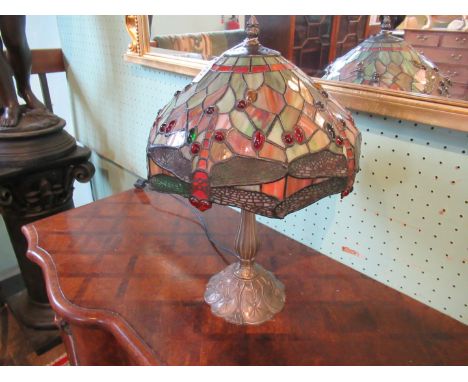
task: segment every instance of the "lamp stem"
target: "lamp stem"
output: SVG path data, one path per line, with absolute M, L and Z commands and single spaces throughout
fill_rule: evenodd
M 205 300 L 211 307 L 213 313 L 229 322 L 237 324 L 259 324 L 270 319 L 283 308 L 285 301 L 284 285 L 271 273 L 255 262 L 256 253 L 258 245 L 255 214 L 242 209 L 240 222 L 235 243 L 235 248 L 239 262 L 234 263 L 212 277 L 208 283 L 204 296 Z
M 241 210 L 241 218 L 235 242 L 235 247 L 240 263 L 240 268 L 235 272 L 237 276 L 243 279 L 252 279 L 257 273 L 254 267 L 254 263 L 257 251 L 258 245 L 256 223 L 256 217 L 254 213 L 245 210 Z

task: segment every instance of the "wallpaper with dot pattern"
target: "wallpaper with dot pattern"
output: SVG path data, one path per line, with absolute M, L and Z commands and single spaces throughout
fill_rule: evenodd
M 354 113 L 355 120 L 363 135 L 361 169 L 357 176 L 353 194 L 342 200 L 337 195 L 329 197 L 282 220 L 275 220 L 259 217 L 259 221 L 329 256 L 468 325 L 468 134 L 441 128 L 364 114 Z M 66 61 L 75 125 L 79 139 L 100 154 L 131 172 L 146 176 L 145 148 L 150 129 L 158 110 L 170 99 L 174 92 L 191 81 L 188 77 L 125 63 L 122 56 L 129 42 L 122 16 L 69 16 L 57 18 Z

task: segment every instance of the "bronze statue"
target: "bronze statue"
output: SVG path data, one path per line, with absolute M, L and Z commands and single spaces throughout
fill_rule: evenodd
M 44 104 L 38 100 L 32 91 L 30 85 L 30 73 L 32 64 L 31 53 L 27 41 L 25 31 L 26 20 L 24 15 L 16 15 L 6 16 L 0 16 L 0 30 L 1 34 L 0 45 L 0 105 L 1 109 L 0 124 L 0 128 L 18 126 L 21 115 L 21 109 L 16 94 L 12 78 L 12 73 L 15 79 L 18 95 L 26 101 L 26 106 L 30 109 L 45 109 Z M 3 42 L 7 50 L 8 59 L 3 52 Z

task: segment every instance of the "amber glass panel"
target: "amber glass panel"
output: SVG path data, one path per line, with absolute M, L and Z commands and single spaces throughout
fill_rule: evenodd
M 210 123 L 211 118 L 209 115 L 205 114 L 204 114 L 199 123 L 197 129 L 200 134 L 205 131 L 208 127 Z
M 221 129 L 226 130 L 230 128 L 231 128 L 231 122 L 229 118 L 229 114 L 219 114 L 215 129 L 217 130 Z
M 287 86 L 292 90 L 296 92 L 299 92 L 299 85 L 298 78 L 294 75 L 293 75 L 291 71 L 287 70 L 281 72 L 285 80 Z
M 257 99 L 254 105 L 260 108 L 271 112 L 277 114 L 281 111 L 285 104 L 283 96 L 279 93 L 271 88 L 267 86 L 262 86 L 257 93 Z
M 211 157 L 214 162 L 218 162 L 229 158 L 233 155 L 232 154 L 228 147 L 223 143 L 214 142 L 211 147 L 210 154 Z
M 312 120 L 316 119 L 315 118 L 316 111 L 315 107 L 310 104 L 306 102 L 305 103 L 303 109 L 303 113 Z
M 262 148 L 259 153 L 260 157 L 279 161 L 284 162 L 286 161 L 286 157 L 284 149 L 282 149 L 277 146 L 267 142 L 265 142 Z
M 156 164 L 151 158 L 148 159 L 149 167 L 149 172 L 151 176 L 154 175 L 161 174 L 163 169 Z
M 188 122 L 188 127 L 187 125 L 188 130 L 192 129 L 192 128 L 197 126 L 199 122 L 201 116 L 203 112 L 201 105 L 200 105 L 195 108 L 194 108 L 189 111 Z
M 295 178 L 291 176 L 287 176 L 287 180 L 286 197 L 288 197 L 300 190 L 311 185 L 312 183 L 312 179 L 303 179 Z
M 284 96 L 287 104 L 301 111 L 304 103 L 304 99 L 302 98 L 300 94 L 294 91 L 289 87 L 287 87 L 286 91 Z
M 313 104 L 314 100 L 312 96 L 307 88 L 301 80 L 300 85 L 300 92 L 305 101 L 309 103 L 309 104 Z
M 325 122 L 325 120 L 324 116 L 320 113 L 316 113 L 315 119 L 314 121 L 319 127 L 323 127 Z
M 250 106 L 246 108 L 247 115 L 248 114 L 250 118 L 250 120 L 255 124 L 256 128 L 262 130 L 263 132 L 267 132 L 274 118 L 274 115 L 265 111 L 261 109 L 255 108 L 254 106 Z
M 283 200 L 285 192 L 285 185 L 286 179 L 285 177 L 275 182 L 263 184 L 261 186 L 261 191 L 266 194 L 274 197 L 278 199 L 279 200 Z
M 256 153 L 253 148 L 251 140 L 240 133 L 235 129 L 231 129 L 228 135 L 227 141 L 232 148 L 236 154 L 248 156 L 256 157 Z
M 317 131 L 318 127 L 315 123 L 308 118 L 305 114 L 302 114 L 298 123 L 299 126 L 301 126 L 305 133 L 305 141 Z

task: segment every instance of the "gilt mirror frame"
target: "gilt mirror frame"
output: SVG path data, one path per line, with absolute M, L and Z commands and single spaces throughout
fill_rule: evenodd
M 468 132 L 468 101 L 405 92 L 343 82 L 325 80 L 318 78 L 313 79 L 320 84 L 343 105 L 352 110 L 425 124 Z M 139 15 L 125 15 L 125 25 L 130 36 L 131 41 L 124 55 L 124 61 L 157 69 L 195 77 L 201 70 L 205 68 L 209 61 L 158 52 L 152 52 L 150 48 L 149 16 Z

